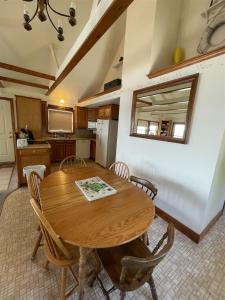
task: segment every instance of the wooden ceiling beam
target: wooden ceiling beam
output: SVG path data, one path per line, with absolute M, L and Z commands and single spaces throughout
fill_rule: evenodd
M 0 76 L 0 80 L 13 83 L 29 86 L 42 89 L 47 89 L 50 88 L 46 85 L 44 85 L 36 83 L 20 80 L 16 79 L 3 76 Z
M 152 106 L 152 104 L 153 103 L 142 100 L 137 99 L 137 102 L 144 103 L 142 104 L 147 104 L 148 106 Z
M 56 80 L 49 89 L 46 94 L 47 96 L 51 94 L 54 89 L 58 86 L 84 57 L 89 51 L 104 34 L 120 16 L 129 6 L 134 0 L 114 0 L 112 3 L 98 22 L 87 37 L 81 46 L 61 73 Z
M 48 74 L 47 74 L 39 72 L 24 68 L 13 65 L 0 62 L 0 68 L 5 69 L 12 71 L 21 73 L 29 75 L 46 79 L 50 80 L 55 81 L 56 77 Z

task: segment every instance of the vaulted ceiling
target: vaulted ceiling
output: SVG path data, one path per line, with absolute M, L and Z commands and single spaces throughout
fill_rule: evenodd
M 76 0 L 77 12 L 77 26 L 71 27 L 66 19 L 61 18 L 63 22 L 65 41 L 59 42 L 57 38 L 57 33 L 51 25 L 49 21 L 41 23 L 37 18 L 32 21 L 32 31 L 28 32 L 23 27 L 23 11 L 25 2 L 5 0 L 1 2 L 0 19 L 0 62 L 18 66 L 53 75 L 56 75 L 58 68 L 61 64 L 83 29 L 89 18 L 94 0 Z M 98 42 L 78 65 L 74 71 L 66 78 L 50 96 L 50 100 L 61 98 L 72 99 L 75 101 L 79 98 L 98 91 L 104 77 L 108 69 L 123 38 L 125 27 L 125 14 L 123 14 L 112 27 Z M 20 73 L 14 72 L 0 68 L 0 76 L 10 77 L 21 80 L 34 82 L 40 84 L 51 86 L 52 81 Z M 14 90 L 32 92 L 44 95 L 47 90 L 20 85 L 14 83 L 3 81 L 4 88 Z M 70 0 L 54 0 L 52 4 L 56 10 L 67 13 L 70 4 Z M 25 3 L 31 16 L 35 10 L 35 1 Z M 57 24 L 59 18 L 52 14 L 53 21 Z

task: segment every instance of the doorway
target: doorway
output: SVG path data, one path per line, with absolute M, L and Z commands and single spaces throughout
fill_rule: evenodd
M 14 116 L 13 103 L 13 99 L 5 97 L 0 97 L 0 164 L 5 163 L 15 162 L 15 157 L 14 138 Z

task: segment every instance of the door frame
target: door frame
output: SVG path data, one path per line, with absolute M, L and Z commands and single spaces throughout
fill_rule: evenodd
M 10 103 L 11 112 L 12 126 L 13 141 L 14 149 L 14 155 L 15 163 L 14 161 L 13 166 L 16 162 L 16 149 L 15 132 L 15 116 L 14 107 L 13 103 L 14 99 L 9 97 L 0 96 L 0 101 L 3 100 L 9 101 Z M 3 162 L 5 163 L 0 163 L 0 167 L 2 165 L 13 163 L 11 162 Z

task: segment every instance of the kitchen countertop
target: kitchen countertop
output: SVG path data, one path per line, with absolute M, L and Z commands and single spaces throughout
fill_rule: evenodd
M 47 143 L 43 144 L 45 143 L 41 144 L 41 143 L 39 144 L 30 144 L 26 147 L 17 147 L 18 150 L 31 149 L 50 149 L 51 147 L 51 145 Z
M 92 137 L 77 137 L 75 136 L 74 138 L 74 136 L 70 138 L 62 137 L 55 137 L 57 138 L 51 137 L 44 137 L 41 139 L 36 139 L 36 141 L 44 141 L 59 140 L 63 140 L 68 141 L 73 140 L 71 141 L 82 140 L 91 140 L 96 141 L 96 138 Z

